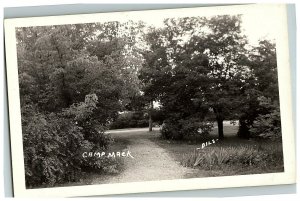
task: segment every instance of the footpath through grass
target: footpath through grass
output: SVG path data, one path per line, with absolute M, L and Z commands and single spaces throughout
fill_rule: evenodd
M 187 139 L 183 141 L 174 141 L 164 140 L 160 138 L 160 132 L 156 130 L 150 133 L 147 131 L 131 132 L 130 130 L 127 132 L 121 132 L 112 134 L 114 141 L 108 152 L 115 152 L 127 149 L 133 139 L 138 139 L 142 138 L 150 140 L 168 152 L 170 156 L 182 166 L 192 168 L 196 171 L 193 171 L 186 173 L 185 178 L 193 178 L 252 174 L 280 172 L 284 171 L 283 164 L 282 143 L 278 141 L 260 140 L 247 140 L 241 139 L 236 136 L 238 126 L 224 126 L 225 139 L 221 141 L 217 139 L 217 129 L 214 129 L 209 136 Z M 125 171 L 124 162 L 121 157 L 117 162 L 117 166 L 111 174 L 106 173 L 86 172 L 85 176 L 78 182 L 68 184 L 73 186 L 78 185 L 89 185 L 96 179 L 99 181 L 107 181 L 116 177 L 120 174 Z

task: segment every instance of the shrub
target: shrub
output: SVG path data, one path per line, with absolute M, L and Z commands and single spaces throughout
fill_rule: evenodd
M 72 119 L 75 121 L 74 123 L 82 128 L 82 132 L 84 135 L 84 139 L 88 140 L 89 142 L 93 143 L 94 147 L 93 146 L 92 150 L 103 149 L 107 149 L 111 140 L 107 135 L 104 135 L 105 127 L 105 126 L 100 124 L 94 117 L 94 112 L 97 107 L 98 99 L 96 95 L 94 94 L 90 94 L 85 97 L 85 102 L 81 102 L 76 104 L 71 105 L 69 108 L 64 110 L 62 114 L 67 117 Z
M 101 152 L 107 150 L 112 138 L 104 134 L 104 127 L 100 128 L 95 125 L 96 121 L 92 118 L 93 112 L 96 107 L 97 99 L 96 95 L 91 94 L 86 97 L 85 102 L 75 104 L 61 113 L 55 113 L 45 114 L 38 112 L 34 105 L 22 105 L 22 123 L 23 135 L 24 155 L 26 186 L 30 188 L 44 186 L 53 186 L 60 183 L 78 181 L 81 177 L 84 170 L 105 171 L 112 173 L 116 169 L 118 165 L 114 159 L 83 158 L 82 153 L 86 151 L 97 151 Z
M 146 116 L 145 116 L 143 112 L 126 112 L 124 113 L 119 115 L 119 116 L 115 121 L 110 124 L 109 128 L 112 129 L 133 128 L 148 127 L 148 120 Z
M 184 137 L 180 135 L 179 129 L 180 129 L 178 124 L 176 124 L 170 121 L 171 120 L 166 120 L 162 125 L 160 132 L 161 132 L 161 137 L 164 139 L 181 139 Z
M 80 128 L 74 125 L 67 119 L 61 118 L 53 114 L 47 115 L 38 113 L 30 117 L 23 118 L 23 133 L 24 155 L 26 182 L 27 187 L 33 187 L 43 185 L 47 185 L 52 186 L 57 183 L 61 183 L 67 181 L 73 181 L 76 179 L 79 172 L 81 163 L 79 150 L 85 146 L 84 142 L 84 138 Z
M 281 127 L 280 112 L 279 103 L 275 101 L 272 102 L 271 99 L 268 99 L 263 96 L 259 98 L 260 104 L 262 107 L 266 108 L 267 112 L 263 114 L 259 114 L 257 118 L 254 120 L 253 124 L 249 130 L 252 136 L 264 138 L 274 139 L 278 139 L 281 138 Z
M 173 120 L 175 119 L 170 120 L 170 119 L 167 120 L 163 123 L 161 131 L 161 135 L 163 139 L 180 140 L 184 138 L 184 137 L 201 135 L 204 136 L 208 134 L 211 130 L 213 127 L 213 123 L 211 122 L 202 122 L 200 121 L 196 118 L 186 118 L 188 119 Z
M 276 139 L 281 138 L 281 130 L 280 113 L 279 108 L 275 109 L 269 114 L 261 115 L 260 115 L 257 117 L 252 126 L 250 129 L 250 133 L 251 132 L 253 136 L 259 136 L 257 137 Z

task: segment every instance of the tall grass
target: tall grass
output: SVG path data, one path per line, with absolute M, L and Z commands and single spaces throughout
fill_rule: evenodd
M 205 169 L 219 169 L 225 166 L 259 166 L 264 167 L 272 165 L 282 164 L 283 158 L 282 152 L 280 147 L 256 146 L 232 146 L 228 147 L 208 147 L 204 149 L 199 150 L 195 150 L 189 153 L 183 154 L 180 161 L 183 166 L 190 167 L 197 167 Z

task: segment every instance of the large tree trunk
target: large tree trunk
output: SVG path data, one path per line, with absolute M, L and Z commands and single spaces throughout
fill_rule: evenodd
M 219 118 L 217 119 L 218 127 L 218 131 L 219 139 L 224 139 L 223 124 L 223 119 Z
M 152 130 L 153 124 L 152 115 L 153 105 L 153 101 L 150 101 L 150 108 L 148 113 L 149 117 L 149 132 L 153 131 Z

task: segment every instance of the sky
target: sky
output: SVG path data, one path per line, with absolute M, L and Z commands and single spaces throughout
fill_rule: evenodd
M 270 16 L 263 13 L 254 16 L 252 15 L 243 15 L 242 18 L 242 28 L 244 33 L 247 37 L 250 44 L 257 45 L 259 40 L 260 39 L 264 39 L 275 40 L 276 36 L 276 30 L 277 24 L 275 20 Z

